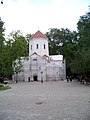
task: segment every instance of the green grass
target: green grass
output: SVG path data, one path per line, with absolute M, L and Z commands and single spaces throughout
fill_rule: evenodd
M 10 89 L 12 88 L 8 86 L 1 83 L 0 84 L 0 92 L 4 90 Z

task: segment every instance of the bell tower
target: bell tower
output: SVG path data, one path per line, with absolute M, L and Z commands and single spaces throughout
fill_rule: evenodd
M 36 53 L 41 56 L 45 55 L 49 56 L 48 42 L 48 37 L 44 34 L 38 30 L 35 34 L 32 35 L 29 41 L 29 56 L 33 54 L 34 53 Z

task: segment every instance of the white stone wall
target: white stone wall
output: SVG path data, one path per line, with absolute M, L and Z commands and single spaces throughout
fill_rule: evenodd
M 47 74 L 46 72 L 47 76 L 47 80 L 49 81 L 50 80 L 62 80 L 63 79 L 63 75 L 62 68 L 63 70 L 62 61 L 60 60 L 51 60 L 50 63 L 47 64 Z
M 25 81 L 28 81 L 28 79 L 30 76 L 30 61 L 26 59 L 25 60 L 23 64 L 24 72 L 23 70 L 24 74 Z
M 14 74 L 16 75 L 13 75 L 13 80 L 16 81 L 14 80 L 18 79 L 18 81 L 28 81 L 30 77 L 30 81 L 35 81 L 34 77 L 37 76 L 37 81 L 41 81 L 42 78 L 44 82 L 45 81 L 51 81 L 55 80 L 53 81 L 57 80 L 55 81 L 59 80 L 63 80 L 66 79 L 66 74 L 65 61 L 61 60 L 51 60 L 49 61 L 42 57 L 37 54 L 32 54 L 29 59 L 23 58 L 25 59 L 22 59 L 23 68 L 23 72 L 18 73 L 18 75 Z
M 38 55 L 43 56 L 44 55 L 48 55 L 49 56 L 48 43 L 48 39 L 42 38 L 37 39 L 33 38 L 35 39 L 30 39 L 29 42 L 29 56 L 30 56 L 34 53 L 36 52 Z M 37 50 L 37 46 L 38 44 L 38 48 Z M 44 50 L 44 46 L 45 44 L 45 48 Z
M 22 58 L 22 62 L 23 68 L 22 66 L 23 72 L 18 73 L 18 75 L 13 75 L 13 80 L 17 79 L 18 77 L 18 81 L 28 81 L 30 77 L 30 81 L 41 81 L 43 78 L 43 81 L 58 80 L 62 80 L 66 78 L 66 68 L 65 64 L 66 64 L 64 60 L 63 62 L 63 56 L 61 55 L 51 55 L 49 56 L 48 39 L 46 38 L 33 38 L 29 40 L 29 57 L 27 58 Z
M 17 81 L 16 80 L 19 82 L 20 81 L 28 81 L 28 77 L 30 76 L 29 66 L 30 66 L 29 58 L 25 57 L 23 57 L 22 56 L 21 61 L 23 67 L 21 69 L 22 71 L 21 72 L 16 74 L 16 72 L 12 77 L 13 81 Z
M 46 63 L 45 65 L 46 60 L 39 56 L 40 55 L 34 54 L 32 56 L 31 54 L 30 61 L 30 75 L 31 81 L 34 81 L 34 76 L 37 76 L 37 81 L 41 81 L 41 78 L 43 78 L 43 81 L 46 81 L 46 75 L 45 71 L 46 67 Z

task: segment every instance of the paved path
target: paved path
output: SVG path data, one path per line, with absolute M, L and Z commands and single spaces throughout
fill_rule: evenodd
M 29 83 L 27 82 L 15 84 L 11 84 L 9 85 L 13 88 L 12 89 L 5 91 L 1 92 L 0 95 L 0 120 L 90 120 L 90 88 L 89 86 L 81 85 L 77 82 L 68 83 L 65 81 L 59 81 L 57 82 L 46 82 L 42 83 L 38 82 L 31 82 Z

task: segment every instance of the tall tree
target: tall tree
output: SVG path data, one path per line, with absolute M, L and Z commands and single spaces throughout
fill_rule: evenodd
M 12 63 L 13 61 L 11 52 L 12 50 L 12 45 L 11 41 L 6 41 L 4 47 L 2 55 L 3 55 L 3 73 L 4 77 L 6 77 L 11 78 L 11 77 L 13 73 Z
M 11 52 L 13 59 L 13 64 L 15 69 L 14 70 L 15 73 L 17 73 L 23 70 L 21 69 L 22 67 L 21 59 L 23 59 L 20 57 L 27 57 L 28 55 L 28 42 L 25 37 L 24 37 L 20 31 L 15 31 L 17 32 L 12 32 L 10 35 L 12 36 L 9 36 L 13 38 L 11 40 L 13 41 L 12 46 L 12 52 Z
M 0 75 L 2 78 L 3 74 L 3 66 L 4 62 L 3 64 L 4 60 L 3 62 L 4 55 L 3 57 L 3 52 L 5 45 L 4 44 L 5 40 L 4 35 L 5 28 L 4 27 L 4 23 L 1 19 L 0 17 Z
M 75 58 L 72 62 L 71 64 L 72 72 L 78 74 L 84 74 L 82 75 L 90 77 L 89 74 L 90 76 L 90 9 L 89 12 L 88 11 L 85 15 L 81 16 L 77 24 L 78 32 L 78 36 L 77 34 L 79 48 L 76 52 L 75 54 Z
M 89 12 L 82 16 L 80 18 L 77 24 L 78 25 L 77 29 L 78 27 L 78 32 L 79 42 L 80 46 L 85 48 L 86 49 L 90 48 L 90 9 Z
M 71 74 L 71 71 L 70 64 L 72 60 L 73 58 L 74 60 L 74 53 L 78 47 L 77 40 L 77 35 L 76 35 L 77 33 L 75 31 L 71 32 L 70 30 L 66 28 L 67 29 L 62 28 L 60 29 L 54 28 L 56 29 L 50 29 L 50 31 L 45 34 L 48 36 L 49 40 L 49 44 L 50 54 L 54 54 L 52 55 L 58 54 L 62 54 L 66 60 L 66 65 L 68 73 L 69 74 Z

